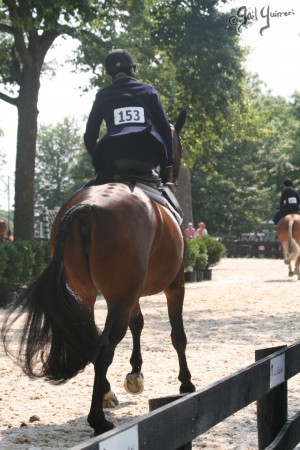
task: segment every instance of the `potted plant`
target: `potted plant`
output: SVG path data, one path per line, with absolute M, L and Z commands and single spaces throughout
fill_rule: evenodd
M 208 258 L 207 265 L 204 271 L 204 279 L 208 279 L 210 280 L 212 276 L 212 271 L 211 267 L 216 266 L 214 265 L 218 264 L 222 257 L 224 257 L 226 253 L 226 249 L 223 243 L 214 239 L 209 235 L 204 235 L 199 238 L 200 239 L 201 239 L 204 244 L 206 248 Z
M 191 239 L 187 241 L 186 246 L 184 259 L 185 277 L 185 281 L 189 282 L 196 281 L 196 271 L 193 269 L 197 259 L 199 250 L 197 245 L 195 241 L 197 241 L 195 239 Z
M 194 265 L 193 266 L 195 272 L 196 270 L 196 277 L 197 281 L 202 281 L 204 277 L 204 272 L 208 264 L 208 255 L 205 244 L 201 239 L 200 237 L 199 237 L 194 240 L 195 244 L 193 244 L 197 247 L 196 258 Z

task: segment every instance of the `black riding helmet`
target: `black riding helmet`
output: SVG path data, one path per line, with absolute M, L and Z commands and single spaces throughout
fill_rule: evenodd
M 132 56 L 127 50 L 121 49 L 117 49 L 108 53 L 106 57 L 104 62 L 106 73 L 109 75 L 114 75 L 119 72 L 123 72 L 129 75 L 133 67 L 135 69 L 136 65 Z

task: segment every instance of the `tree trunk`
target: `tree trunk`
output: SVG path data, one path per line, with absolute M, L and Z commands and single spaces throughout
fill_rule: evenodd
M 192 198 L 191 193 L 191 189 L 190 170 L 181 165 L 179 175 L 177 193 L 177 197 L 184 214 L 184 219 L 183 223 L 185 227 L 189 222 L 193 222 Z
M 35 162 L 37 131 L 37 123 L 38 111 L 37 107 L 38 99 L 38 95 L 40 84 L 39 80 L 40 74 L 39 68 L 37 64 L 33 64 L 29 67 L 24 68 L 20 85 L 18 104 L 18 121 L 17 144 L 15 184 L 15 203 L 14 226 L 14 233 L 15 239 L 29 240 L 33 240 L 34 236 L 34 184 Z

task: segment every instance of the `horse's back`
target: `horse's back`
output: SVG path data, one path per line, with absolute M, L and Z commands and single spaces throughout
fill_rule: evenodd
M 112 295 L 111 290 L 113 284 L 114 296 L 124 295 L 125 291 L 139 297 L 143 295 L 156 293 L 162 290 L 171 283 L 178 273 L 181 266 L 183 255 L 183 240 L 180 228 L 171 214 L 162 206 L 157 204 L 146 195 L 141 189 L 134 186 L 120 183 L 111 183 L 106 185 L 94 186 L 81 190 L 65 203 L 59 212 L 54 224 L 51 238 L 53 250 L 58 223 L 65 213 L 77 205 L 90 205 L 90 212 L 72 223 L 66 241 L 64 261 L 72 285 L 79 287 L 78 277 L 83 278 L 85 286 L 93 286 L 105 295 Z

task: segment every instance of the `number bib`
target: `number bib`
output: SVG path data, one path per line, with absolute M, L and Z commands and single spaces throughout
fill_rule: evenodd
M 291 204 L 296 204 L 297 203 L 297 199 L 295 197 L 292 197 L 288 198 L 288 203 Z
M 114 123 L 115 125 L 119 125 L 129 123 L 144 123 L 145 121 L 144 107 L 123 107 L 114 110 Z

